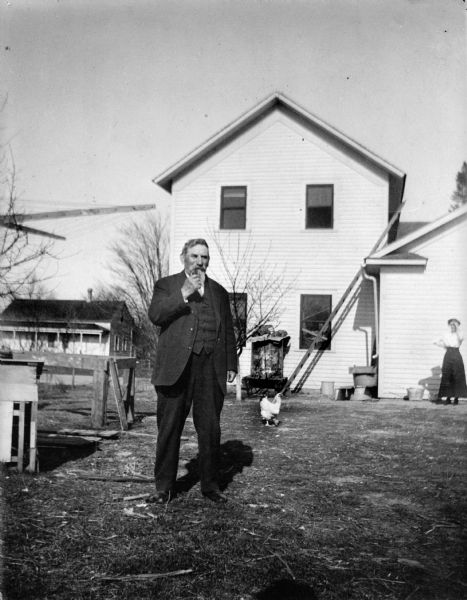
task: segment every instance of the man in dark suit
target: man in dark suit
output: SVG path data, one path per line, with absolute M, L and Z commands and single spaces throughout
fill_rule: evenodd
M 155 469 L 156 494 L 151 500 L 161 504 L 168 502 L 173 497 L 178 465 L 181 434 L 192 405 L 193 419 L 198 439 L 201 490 L 203 495 L 214 502 L 226 502 L 226 497 L 220 493 L 218 482 L 218 467 L 220 447 L 220 416 L 226 390 L 226 381 L 233 382 L 237 371 L 237 357 L 228 292 L 219 284 L 205 275 L 209 262 L 209 248 L 205 239 L 190 239 L 185 244 L 180 257 L 185 269 L 178 274 L 162 278 L 156 283 L 149 311 L 150 320 L 160 328 L 158 345 L 152 380 L 157 392 L 157 416 L 158 432 Z

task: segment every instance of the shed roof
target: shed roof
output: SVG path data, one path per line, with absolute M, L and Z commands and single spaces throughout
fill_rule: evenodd
M 99 321 L 108 322 L 112 320 L 116 313 L 123 311 L 126 307 L 125 302 L 121 301 L 96 301 L 74 300 L 50 300 L 28 299 L 14 299 L 6 309 L 0 314 L 0 321 L 49 322 L 94 322 Z
M 408 247 L 412 243 L 420 241 L 425 237 L 435 235 L 445 229 L 453 226 L 460 221 L 467 217 L 467 204 L 454 211 L 450 212 L 438 219 L 419 228 L 389 244 L 368 257 L 372 259 L 391 256 L 395 254 L 403 254 L 403 249 Z
M 397 240 L 415 231 L 428 224 L 428 221 L 399 221 L 397 232 Z
M 244 131 L 262 119 L 275 109 L 281 109 L 304 120 L 323 133 L 337 140 L 349 149 L 360 154 L 365 158 L 401 180 L 405 179 L 405 173 L 398 168 L 330 125 L 315 115 L 304 109 L 281 93 L 276 92 L 239 117 L 162 173 L 152 180 L 167 191 L 171 193 L 173 181 L 207 158 L 213 153 L 230 142 Z

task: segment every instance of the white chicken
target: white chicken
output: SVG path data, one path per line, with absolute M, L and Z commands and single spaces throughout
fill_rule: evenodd
M 273 425 L 278 426 L 280 422 L 278 419 L 278 416 L 280 412 L 282 395 L 278 393 L 271 399 L 266 395 L 261 399 L 260 404 L 260 410 L 263 423 L 268 426 Z

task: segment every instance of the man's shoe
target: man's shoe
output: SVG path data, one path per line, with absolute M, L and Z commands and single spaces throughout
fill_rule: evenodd
M 451 399 L 449 398 L 447 398 L 445 402 L 442 403 L 445 405 L 451 405 Z
M 148 497 L 147 502 L 149 503 L 153 503 L 162 505 L 163 504 L 167 504 L 172 499 L 172 495 L 171 492 L 166 492 L 162 491 L 164 492 L 158 492 L 155 494 Z
M 203 492 L 203 496 L 211 501 L 215 503 L 226 503 L 227 499 L 224 495 L 217 491 L 213 490 L 208 492 Z
M 460 403 L 459 402 L 458 398 L 455 398 L 453 402 L 453 405 L 456 406 Z

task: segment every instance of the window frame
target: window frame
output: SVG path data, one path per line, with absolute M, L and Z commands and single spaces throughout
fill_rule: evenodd
M 334 184 L 307 184 L 305 192 L 305 229 L 307 230 L 311 229 L 316 230 L 334 230 L 334 199 L 335 195 Z M 330 226 L 318 225 L 313 225 L 312 223 L 313 219 L 309 219 L 309 210 L 313 208 L 308 206 L 309 194 L 310 189 L 326 188 L 331 190 L 330 222 Z
M 247 220 L 247 185 L 228 185 L 226 186 L 221 186 L 220 195 L 220 205 L 219 230 L 230 230 L 237 231 L 246 230 Z M 244 206 L 240 208 L 244 211 L 243 226 L 239 227 L 225 227 L 225 217 L 226 211 L 231 210 L 240 210 L 239 208 L 225 207 L 223 205 L 225 199 L 224 194 L 226 190 L 235 190 L 235 189 L 244 191 Z
M 319 331 L 332 312 L 333 300 L 332 294 L 324 293 L 308 293 L 304 294 L 300 294 L 299 330 L 299 350 L 308 350 L 311 344 L 311 340 L 309 336 L 307 339 L 302 331 L 305 320 L 303 314 L 305 299 L 308 297 L 318 297 L 327 298 L 329 304 L 328 307 L 328 311 L 326 315 L 323 319 L 315 319 L 316 322 L 322 324 L 317 328 L 312 329 L 312 331 Z M 333 348 L 331 344 L 332 338 L 332 321 L 326 331 L 327 340 L 323 341 L 314 348 L 319 351 L 329 351 Z

